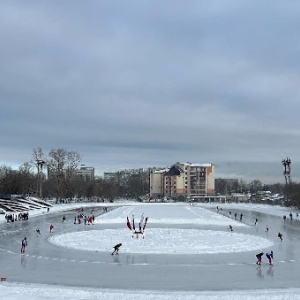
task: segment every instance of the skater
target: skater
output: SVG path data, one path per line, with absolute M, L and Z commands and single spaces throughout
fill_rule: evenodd
M 256 217 L 254 226 L 256 226 L 258 222 L 258 219 Z
M 21 253 L 25 253 L 25 251 L 27 244 L 27 239 L 25 236 L 21 243 Z
M 293 220 L 293 214 L 291 212 L 289 215 L 291 220 Z
M 113 247 L 114 249 L 114 251 L 110 254 L 113 255 L 116 253 L 118 256 L 119 252 L 118 254 L 119 250 L 119 249 L 122 245 L 122 243 L 120 243 L 118 244 Z
M 266 232 L 269 232 L 269 228 L 267 223 L 266 228 Z
M 39 229 L 37 227 L 36 232 L 38 235 L 41 235 L 41 233 Z
M 51 223 L 50 228 L 50 234 L 54 233 L 53 232 L 54 227 Z
M 283 239 L 282 236 L 283 238 L 282 232 L 281 234 L 279 231 L 278 236 L 282 242 Z
M 232 233 L 233 229 L 232 225 L 229 225 L 229 228 Z
M 62 224 L 66 219 L 65 215 L 63 215 L 62 220 Z
M 237 213 L 234 214 L 235 220 L 237 219 Z
M 241 212 L 240 217 L 240 222 L 242 222 L 243 214 Z
M 273 255 L 273 251 L 270 251 L 270 253 L 266 253 L 266 256 L 268 260 L 270 266 L 271 264 L 272 266 Z
M 259 265 L 261 265 L 262 259 L 262 255 L 263 257 L 264 252 L 262 252 L 256 255 L 257 260 L 256 264 Z

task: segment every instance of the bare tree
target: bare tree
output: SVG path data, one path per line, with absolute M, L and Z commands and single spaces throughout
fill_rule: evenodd
M 36 181 L 36 177 L 33 172 L 33 165 L 29 162 L 25 162 L 24 164 L 19 167 L 20 179 L 21 194 L 31 194 L 34 190 L 35 183 Z
M 10 175 L 13 171 L 12 168 L 6 165 L 1 165 L 0 168 L 0 192 L 4 194 L 12 193 L 11 192 L 12 188 L 11 186 L 11 182 Z
M 76 174 L 76 170 L 80 163 L 81 159 L 81 155 L 74 151 L 68 151 L 62 148 L 57 149 L 52 149 L 49 153 L 49 157 L 48 166 L 51 177 L 55 177 L 56 181 L 56 191 L 57 201 L 68 196 L 72 196 L 71 186 Z
M 287 206 L 295 207 L 299 209 L 300 207 L 300 183 L 294 182 L 291 181 L 290 183 L 286 184 L 284 189 L 285 201 L 284 203 L 286 207 Z

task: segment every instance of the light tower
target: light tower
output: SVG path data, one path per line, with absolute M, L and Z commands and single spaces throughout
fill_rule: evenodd
M 45 161 L 41 159 L 37 159 L 36 161 L 38 173 L 38 195 L 41 199 L 42 197 L 42 191 L 43 175 L 43 167 L 46 162 Z
M 285 178 L 285 182 L 286 184 L 290 184 L 291 182 L 291 159 L 287 157 L 287 158 L 282 160 L 282 163 L 284 167 L 284 171 L 283 174 Z

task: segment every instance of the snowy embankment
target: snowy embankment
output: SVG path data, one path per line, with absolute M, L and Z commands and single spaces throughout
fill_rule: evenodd
M 30 284 L 18 284 L 0 283 L 0 298 L 8 300 L 52 300 L 56 299 L 65 300 L 78 300 L 82 299 L 87 300 L 101 299 L 106 300 L 115 300 L 115 299 L 130 300 L 140 299 L 147 300 L 172 300 L 176 299 L 185 300 L 215 300 L 219 299 L 226 300 L 292 300 L 300 299 L 300 289 L 256 290 L 234 291 L 213 291 L 191 292 L 187 291 L 183 292 L 164 292 L 124 290 L 111 290 L 101 289 L 79 288 L 73 287 L 71 288 L 60 286 L 51 287 L 53 286 Z
M 245 203 L 200 203 L 196 205 L 204 208 L 209 208 L 209 209 L 218 207 L 220 209 L 235 210 L 239 210 L 252 211 L 259 212 L 271 215 L 283 217 L 284 215 L 288 217 L 291 212 L 295 217 L 295 213 L 300 213 L 300 211 L 297 209 L 287 207 L 279 206 L 274 206 L 265 204 Z

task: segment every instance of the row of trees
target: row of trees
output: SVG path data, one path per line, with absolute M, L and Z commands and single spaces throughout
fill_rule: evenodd
M 80 165 L 82 159 L 82 155 L 74 151 L 68 151 L 62 148 L 52 149 L 47 155 L 43 151 L 41 147 L 33 148 L 32 159 L 20 166 L 18 170 L 14 170 L 10 167 L 5 165 L 0 166 L 0 194 L 13 194 L 34 195 L 40 197 L 55 198 L 59 201 L 63 199 L 78 197 L 79 198 L 91 198 L 93 197 L 113 199 L 119 197 L 137 198 L 149 193 L 149 177 L 148 171 L 144 172 L 140 172 L 127 173 L 123 171 L 117 172 L 113 178 L 107 179 L 96 177 L 89 180 L 85 180 L 76 176 L 76 171 Z M 245 181 L 220 179 L 216 185 L 216 191 L 221 194 L 227 194 L 235 192 L 247 192 L 256 193 L 267 190 L 276 193 L 284 194 L 286 205 L 300 208 L 300 183 L 292 182 L 284 185 L 279 183 L 268 185 L 263 185 L 261 181 L 255 180 L 247 184 Z M 49 176 L 44 175 L 46 170 Z
M 216 182 L 215 186 L 216 192 L 220 194 L 225 195 L 233 193 L 245 193 L 249 192 L 253 194 L 263 191 L 270 191 L 273 193 L 278 193 L 282 194 L 284 193 L 285 185 L 280 183 L 272 184 L 267 185 L 262 183 L 260 180 L 254 180 L 248 183 L 247 184 L 244 180 L 230 179 L 217 179 Z
M 134 174 L 123 174 L 121 171 L 119 178 L 122 177 L 122 181 L 118 180 L 118 176 L 107 180 L 97 177 L 85 180 L 76 176 L 76 171 L 80 165 L 82 158 L 80 154 L 74 151 L 68 151 L 61 148 L 57 149 L 53 149 L 46 155 L 41 148 L 33 148 L 32 159 L 20 166 L 18 170 L 14 170 L 10 167 L 5 165 L 0 166 L 0 194 L 13 194 L 34 195 L 39 197 L 56 198 L 58 202 L 63 199 L 78 197 L 79 198 L 89 198 L 93 197 L 113 199 L 119 197 L 139 197 L 149 192 L 149 184 L 145 179 L 147 175 L 142 173 Z M 44 175 L 46 170 L 49 176 Z
M 284 191 L 285 199 L 285 205 L 291 207 L 295 207 L 299 209 L 300 209 L 300 183 L 293 182 L 289 182 L 291 183 L 286 184 Z

